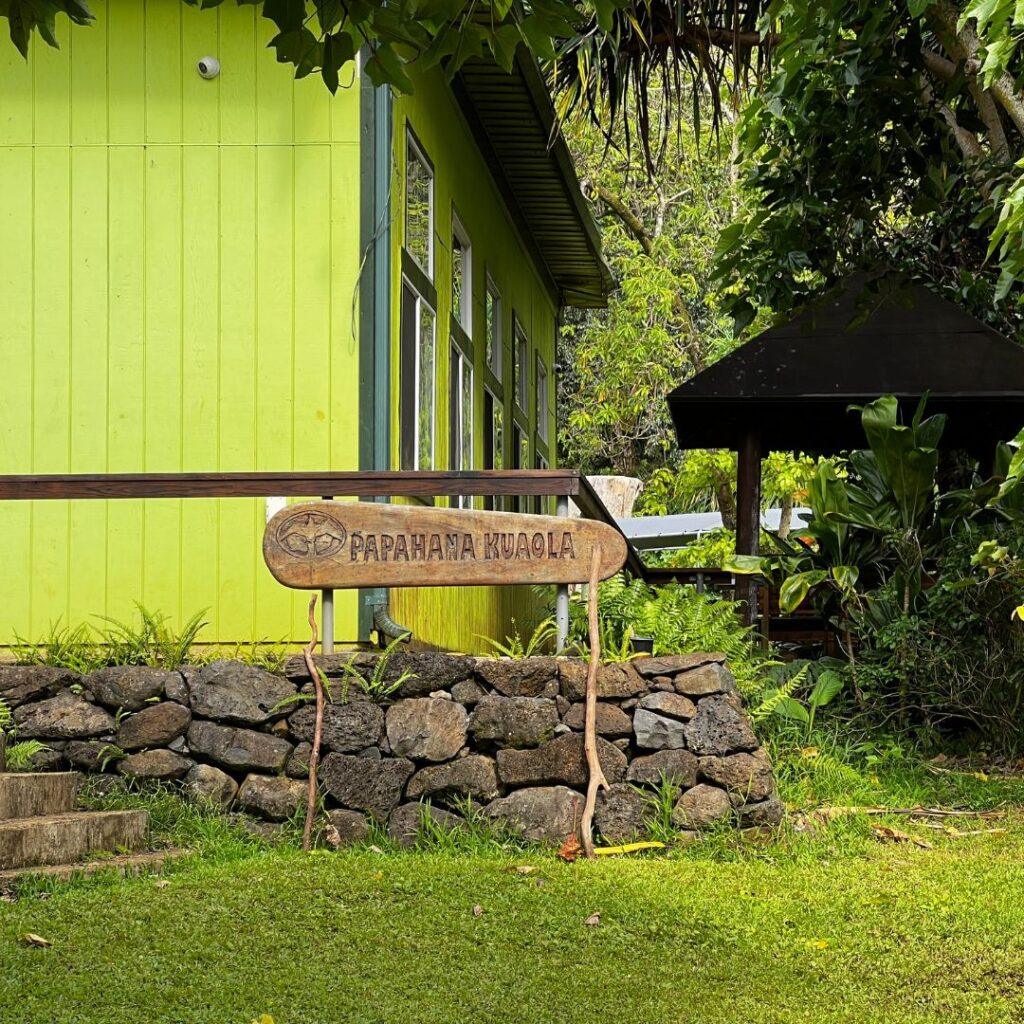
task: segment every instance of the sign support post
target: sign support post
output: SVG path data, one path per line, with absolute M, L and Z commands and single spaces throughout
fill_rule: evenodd
M 334 589 L 324 588 L 321 593 L 321 652 L 325 655 L 334 654 Z M 334 496 L 324 496 L 324 500 L 331 501 Z
M 555 609 L 556 629 L 556 653 L 562 653 L 566 646 L 569 627 L 569 589 L 567 584 L 559 583 L 556 589 L 556 605 Z M 556 516 L 561 517 L 567 517 L 569 513 L 568 496 L 559 495 L 556 499 Z

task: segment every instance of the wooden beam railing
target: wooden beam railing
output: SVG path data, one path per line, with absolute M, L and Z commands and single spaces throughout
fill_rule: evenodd
M 497 497 L 549 497 L 573 499 L 583 516 L 618 527 L 584 475 L 572 469 L 544 470 L 393 471 L 181 473 L 0 475 L 0 500 L 82 500 L 176 498 L 320 497 L 325 496 L 367 498 L 480 496 Z M 642 576 L 644 566 L 630 545 L 629 570 Z

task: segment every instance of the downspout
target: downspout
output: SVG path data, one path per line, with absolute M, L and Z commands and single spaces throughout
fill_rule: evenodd
M 364 258 L 361 270 L 360 459 L 362 467 L 369 470 L 386 470 L 390 468 L 391 322 L 391 95 L 388 86 L 375 87 L 363 71 L 361 75 L 361 147 L 362 155 L 361 250 Z M 369 641 L 371 629 L 376 629 L 381 647 L 399 638 L 411 640 L 412 631 L 396 622 L 388 612 L 389 594 L 387 587 L 360 590 L 359 623 L 360 639 Z

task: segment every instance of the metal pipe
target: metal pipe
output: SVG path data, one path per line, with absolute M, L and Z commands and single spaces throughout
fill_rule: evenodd
M 389 614 L 387 603 L 374 606 L 373 617 L 373 624 L 381 639 L 390 642 L 398 639 L 402 639 L 407 642 L 411 640 L 413 635 L 411 630 L 397 623 Z M 385 642 L 380 646 L 388 646 Z
M 556 591 L 556 653 L 562 653 L 566 647 L 569 628 L 569 589 L 567 584 L 558 584 Z M 560 517 L 567 517 L 569 513 L 568 497 L 559 495 L 556 499 L 556 515 Z
M 334 610 L 334 589 L 323 589 L 321 593 L 321 652 L 325 655 L 334 654 L 335 625 Z M 324 496 L 324 500 L 333 501 L 333 496 Z

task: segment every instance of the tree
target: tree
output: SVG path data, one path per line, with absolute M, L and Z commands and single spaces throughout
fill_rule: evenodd
M 720 150 L 699 146 L 692 131 L 676 133 L 652 176 L 638 175 L 622 149 L 609 146 L 602 133 L 587 119 L 576 117 L 564 124 L 565 133 L 576 160 L 582 186 L 601 224 L 605 255 L 618 285 L 606 310 L 568 311 L 560 346 L 561 447 L 565 460 L 590 472 L 602 471 L 647 478 L 659 468 L 677 467 L 679 459 L 665 397 L 669 391 L 732 346 L 728 320 L 716 305 L 708 283 L 716 238 L 735 213 L 739 198 Z

